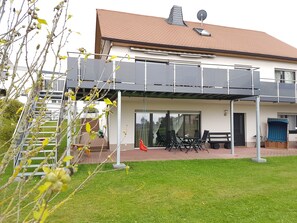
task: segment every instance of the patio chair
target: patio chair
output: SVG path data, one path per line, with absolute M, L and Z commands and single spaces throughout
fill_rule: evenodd
M 169 149 L 168 150 L 173 146 L 172 144 L 171 135 L 171 131 L 167 131 L 167 133 L 165 137 L 165 150 Z
M 170 145 L 169 150 L 170 152 L 172 148 L 179 149 L 182 151 L 184 148 L 187 149 L 187 145 L 185 145 L 185 144 L 180 138 L 176 136 L 176 134 L 174 130 L 173 130 L 171 131 L 170 132 Z
M 163 146 L 167 147 L 167 143 L 166 136 L 165 135 L 161 135 L 159 131 L 157 131 L 156 136 L 157 134 L 156 140 L 157 146 Z
M 192 145 L 194 149 L 205 150 L 209 153 L 208 149 L 205 146 L 206 141 L 209 133 L 209 130 L 204 130 L 202 137 L 199 139 L 200 138 L 195 139 Z

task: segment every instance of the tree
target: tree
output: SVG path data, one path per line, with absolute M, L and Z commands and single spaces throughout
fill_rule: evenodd
M 68 200 L 90 179 L 102 168 L 102 164 L 98 165 L 92 173 L 66 198 L 54 206 L 50 204 L 62 191 L 66 190 L 76 163 L 68 164 L 73 157 L 68 154 L 70 143 L 56 164 L 49 168 L 52 153 L 56 153 L 66 136 L 74 136 L 80 131 L 72 132 L 79 114 L 72 114 L 71 105 L 76 98 L 77 89 L 70 90 L 64 94 L 68 99 L 64 106 L 72 117 L 72 122 L 64 120 L 64 116 L 60 117 L 56 130 L 50 135 L 44 136 L 39 145 L 35 144 L 38 132 L 44 127 L 45 117 L 49 112 L 45 100 L 52 100 L 51 87 L 45 90 L 41 99 L 38 97 L 44 84 L 44 69 L 47 68 L 53 74 L 50 79 L 51 83 L 65 75 L 66 71 L 63 64 L 68 56 L 65 47 L 72 32 L 67 26 L 68 22 L 72 17 L 68 12 L 69 1 L 23 0 L 15 1 L 0 0 L 0 84 L 6 85 L 6 95 L 1 99 L 0 118 L 5 120 L 6 126 L 17 120 L 20 115 L 15 132 L 11 138 L 0 147 L 0 151 L 5 151 L 0 157 L 0 222 L 16 221 L 37 222 L 44 222 L 48 216 L 60 207 L 64 202 Z M 51 147 L 52 152 L 35 168 L 32 174 L 25 175 L 27 169 L 33 161 L 33 157 L 50 145 L 50 141 L 56 141 L 55 145 Z M 86 112 L 94 107 L 94 101 L 104 99 L 105 95 L 101 95 L 100 89 L 95 88 L 83 99 L 87 102 L 83 110 Z M 15 112 L 11 103 L 23 94 L 28 94 L 26 104 Z M 38 180 L 32 181 L 34 174 L 41 169 L 45 172 L 45 177 Z M 110 108 L 106 110 L 106 115 L 116 104 L 105 99 Z M 91 136 L 95 134 L 86 122 L 87 131 Z M 90 55 L 81 47 L 79 50 L 86 58 Z M 26 134 L 30 134 L 31 140 L 27 141 L 22 140 Z M 20 154 L 24 154 L 17 164 L 14 160 Z M 87 145 L 79 149 L 80 154 L 88 149 Z M 37 109 L 35 108 L 37 104 L 41 106 Z

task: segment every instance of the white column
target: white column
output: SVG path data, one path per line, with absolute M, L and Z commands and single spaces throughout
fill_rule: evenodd
M 260 96 L 257 96 L 256 99 L 256 150 L 257 156 L 256 158 L 252 158 L 252 160 L 259 163 L 263 163 L 266 162 L 266 159 L 261 158 L 261 151 L 260 132 Z
M 73 109 L 73 119 L 77 119 L 76 115 L 77 117 L 77 102 L 75 99 Z M 73 132 L 76 133 L 77 128 L 76 130 L 76 124 L 74 124 L 73 127 Z M 77 135 L 75 133 L 75 140 Z M 76 143 L 76 142 L 77 141 L 73 142 Z
M 70 95 L 71 89 L 68 89 L 68 94 L 67 117 L 67 147 L 66 156 L 70 156 L 72 141 L 72 121 L 73 123 L 72 116 L 72 101 Z M 67 161 L 66 164 L 66 166 L 68 166 L 70 165 L 70 161 Z
M 234 142 L 234 102 L 232 99 L 230 102 L 230 124 L 231 140 L 231 154 L 234 155 L 235 155 Z
M 120 163 L 120 159 L 121 143 L 121 91 L 118 91 L 117 111 L 117 149 L 117 162 L 112 166 L 116 169 L 122 169 L 126 167 L 126 165 L 122 163 Z

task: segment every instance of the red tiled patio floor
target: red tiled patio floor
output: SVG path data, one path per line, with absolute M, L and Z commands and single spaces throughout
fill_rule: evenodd
M 121 162 L 132 161 L 145 161 L 168 160 L 181 160 L 204 159 L 223 159 L 246 158 L 252 158 L 256 157 L 256 148 L 235 148 L 235 155 L 231 155 L 231 149 L 208 149 L 209 153 L 206 151 L 200 151 L 197 153 L 194 151 L 190 151 L 186 154 L 184 151 L 176 150 L 170 151 L 163 149 L 151 149 L 146 152 L 141 151 L 137 149 L 133 150 L 125 151 L 121 151 Z M 110 159 L 108 159 L 108 162 L 116 162 L 116 152 L 112 153 L 111 151 L 106 152 L 93 152 L 88 156 L 84 155 L 80 163 L 89 163 L 87 164 L 96 163 L 100 163 L 107 159 L 110 154 Z M 281 149 L 275 149 L 261 148 L 261 157 L 282 156 L 297 156 L 297 148 Z

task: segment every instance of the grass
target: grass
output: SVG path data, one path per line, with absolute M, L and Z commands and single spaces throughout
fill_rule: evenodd
M 267 163 L 263 164 L 254 163 L 247 159 L 225 160 L 202 160 L 180 161 L 146 162 L 139 162 L 129 163 L 130 168 L 129 175 L 123 171 L 112 171 L 99 174 L 81 191 L 70 201 L 63 206 L 49 218 L 49 222 L 150 222 L 295 222 L 297 218 L 297 157 L 279 157 L 275 158 L 269 158 Z M 81 165 L 80 170 L 73 178 L 72 187 L 76 186 L 87 175 L 89 170 L 93 169 L 94 165 Z M 111 169 L 110 164 L 106 167 Z

